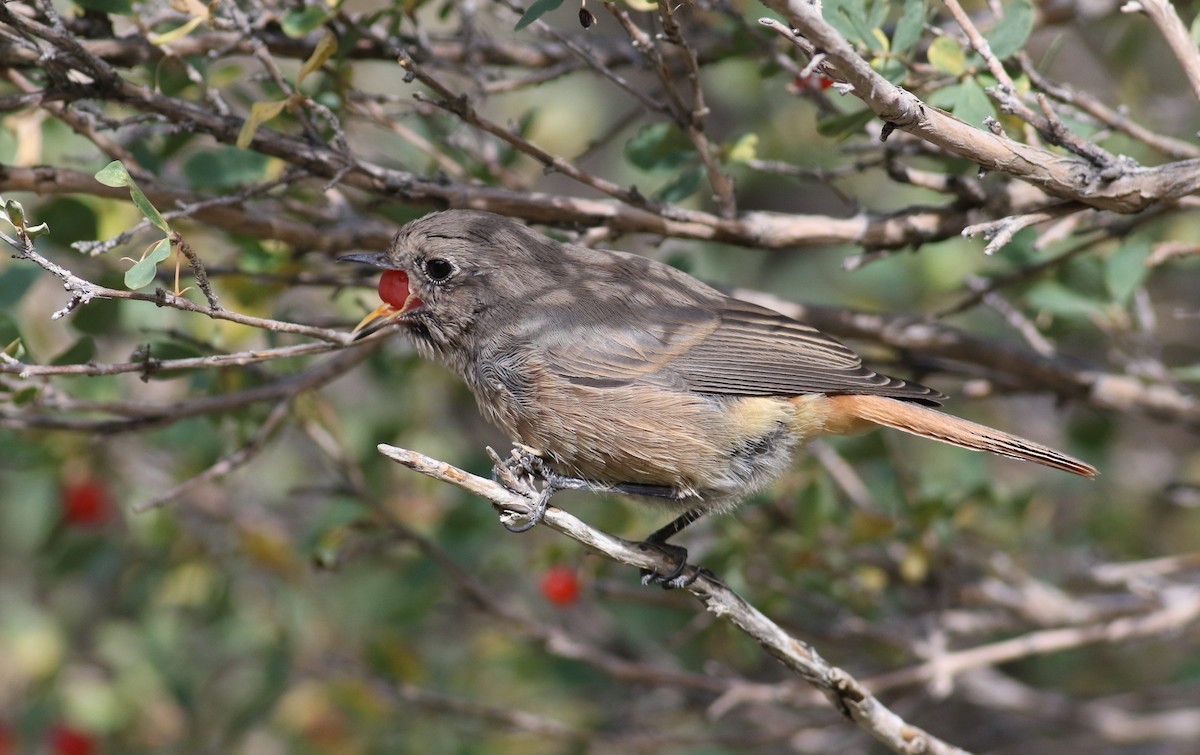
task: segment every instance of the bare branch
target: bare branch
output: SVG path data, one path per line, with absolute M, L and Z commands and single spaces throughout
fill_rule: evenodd
M 692 565 L 688 572 L 698 577 L 687 589 L 701 601 L 710 612 L 729 621 L 749 635 L 767 651 L 825 695 L 833 705 L 879 741 L 896 752 L 959 753 L 963 751 L 906 722 L 871 695 L 858 681 L 841 669 L 831 666 L 809 645 L 787 634 L 781 628 L 718 580 Z M 536 493 L 521 495 L 499 484 L 419 453 L 394 446 L 380 445 L 378 450 L 389 458 L 409 468 L 438 480 L 452 484 L 489 501 L 501 512 L 522 515 L 532 511 L 537 499 Z M 596 529 L 557 507 L 549 506 L 543 521 L 548 527 L 568 536 L 613 560 L 644 569 L 670 570 L 671 566 L 664 556 Z

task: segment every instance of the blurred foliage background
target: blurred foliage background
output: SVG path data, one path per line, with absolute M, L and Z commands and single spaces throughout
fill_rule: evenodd
M 337 253 L 381 249 L 399 224 L 439 206 L 470 206 L 522 217 L 560 238 L 654 255 L 712 282 L 817 306 L 821 327 L 847 339 L 880 371 L 912 375 L 956 397 L 949 410 L 1057 446 L 1101 468 L 1097 483 L 884 432 L 823 443 L 735 515 L 698 523 L 681 538 L 697 561 L 836 664 L 865 681 L 899 714 L 957 745 L 989 752 L 1193 752 L 1200 737 L 1200 517 L 1199 380 L 1200 220 L 1192 197 L 1165 197 L 1132 214 L 1093 210 L 1082 197 L 1054 197 L 899 131 L 880 141 L 881 120 L 758 18 L 779 16 L 756 2 L 585 3 L 595 22 L 585 29 L 572 2 L 277 2 L 136 4 L 123 0 L 4 3 L 0 16 L 0 193 L 21 205 L 39 256 L 98 288 L 90 302 L 30 256 L 10 226 L 0 280 L 0 753 L 869 752 L 879 748 L 733 627 L 704 612 L 685 594 L 639 588 L 636 575 L 543 528 L 510 537 L 485 503 L 386 462 L 374 446 L 391 442 L 488 475 L 486 447 L 510 442 L 480 420 L 468 390 L 396 337 L 352 347 L 343 334 L 378 301 L 366 271 L 335 266 Z M 965 4 L 1027 103 L 1043 106 L 1083 142 L 1146 167 L 1200 158 L 1196 97 L 1159 24 L 1104 0 L 1028 1 Z M 942 4 L 920 0 L 825 3 L 825 16 L 879 73 L 974 126 L 1073 156 L 1003 108 L 995 77 Z M 615 498 L 565 493 L 555 501 L 602 529 L 633 539 L 664 523 L 666 514 Z M 962 228 L 1050 209 L 990 256 Z M 992 359 L 938 345 L 947 332 L 997 344 Z M 211 282 L 211 299 L 173 239 L 186 243 Z M 116 161 L 130 180 L 92 178 Z

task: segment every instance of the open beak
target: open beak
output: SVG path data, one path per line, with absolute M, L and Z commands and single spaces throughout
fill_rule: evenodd
M 385 253 L 364 253 L 341 256 L 338 261 L 349 261 L 384 268 L 378 284 L 378 292 L 383 303 L 360 321 L 352 332 L 360 339 L 385 327 L 423 304 L 422 300 L 410 289 L 408 275 L 403 271 L 395 268 Z

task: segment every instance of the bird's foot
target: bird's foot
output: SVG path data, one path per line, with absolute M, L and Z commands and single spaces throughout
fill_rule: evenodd
M 542 522 L 550 499 L 558 490 L 573 490 L 577 489 L 592 490 L 603 487 L 587 480 L 565 476 L 551 470 L 537 450 L 521 444 L 515 444 L 508 459 L 501 459 L 491 447 L 487 450 L 494 463 L 492 478 L 512 491 L 526 497 L 538 496 L 531 510 L 518 512 L 511 510 L 502 511 L 501 524 L 512 533 L 525 532 Z M 515 516 L 526 520 L 520 524 L 510 524 L 509 520 Z M 535 485 L 536 478 L 545 482 L 539 492 Z
M 687 560 L 688 552 L 684 547 L 648 538 L 637 545 L 642 549 L 657 551 L 675 564 L 668 573 L 661 573 L 653 569 L 642 569 L 641 583 L 646 586 L 656 584 L 665 589 L 678 589 L 688 587 L 701 576 L 711 576 L 710 572 L 702 567 L 693 566 L 689 569 Z

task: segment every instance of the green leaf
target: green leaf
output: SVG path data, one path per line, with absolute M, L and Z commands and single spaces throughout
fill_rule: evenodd
M 1137 240 L 1124 242 L 1108 259 L 1105 268 L 1105 285 L 1116 301 L 1122 304 L 1126 303 L 1149 274 L 1145 262 L 1151 251 L 1149 244 Z
M 841 139 L 860 133 L 865 125 L 875 119 L 875 113 L 868 109 L 823 119 L 817 123 L 817 132 L 825 137 Z
M 647 126 L 634 135 L 626 145 L 625 155 L 632 164 L 643 170 L 675 170 L 695 157 L 695 151 L 687 137 L 674 125 L 660 122 Z
M 1195 364 L 1190 366 L 1175 368 L 1170 370 L 1172 376 L 1178 380 L 1188 382 L 1200 382 L 1200 364 Z
M 148 285 L 154 280 L 157 264 L 169 257 L 171 250 L 170 240 L 164 238 L 158 242 L 146 255 L 125 273 L 124 282 L 127 288 L 131 290 L 137 290 Z
M 971 125 L 982 129 L 984 120 L 988 116 L 994 117 L 996 111 L 989 97 L 974 77 L 969 77 L 960 83 L 958 100 L 953 109 L 955 115 Z
M 1033 9 L 1031 0 L 1015 0 L 1004 7 L 1004 15 L 986 36 L 994 56 L 1002 60 L 1008 58 L 1020 50 L 1025 44 L 1033 28 Z
M 892 37 L 891 44 L 893 53 L 900 54 L 906 52 L 911 48 L 921 39 L 927 8 L 925 0 L 904 0 L 903 8 Z
M 938 70 L 953 76 L 961 76 L 966 70 L 966 56 L 958 41 L 951 37 L 943 35 L 936 38 L 931 44 L 927 52 L 928 62 Z
M 113 161 L 95 174 L 95 179 L 106 186 L 115 187 L 128 186 L 132 201 L 142 214 L 156 227 L 165 233 L 170 233 L 171 229 L 162 216 L 138 186 L 120 161 Z
M 556 9 L 562 5 L 563 0 L 535 0 L 518 21 L 513 30 L 518 31 L 530 25 L 544 14 L 548 12 Z
M 321 26 L 334 15 L 323 3 L 318 3 L 299 10 L 291 10 L 285 13 L 281 20 L 282 31 L 289 37 L 297 39 L 302 38 Z
M 69 347 L 51 361 L 51 365 L 66 365 L 87 363 L 96 357 L 96 347 L 95 340 L 89 336 L 83 336 L 77 340 Z
M 867 4 L 862 0 L 826 0 L 823 6 L 823 15 L 826 21 L 845 36 L 848 40 L 860 43 L 872 50 L 878 50 L 878 43 L 871 31 L 879 25 L 872 24 L 867 12 Z
M 95 179 L 102 184 L 107 186 L 116 188 L 128 185 L 133 181 L 126 169 L 120 161 L 112 161 L 94 175 Z
M 693 166 L 683 172 L 673 180 L 659 190 L 655 195 L 663 201 L 671 203 L 680 201 L 694 194 L 698 189 L 704 175 L 704 169 L 700 166 Z

